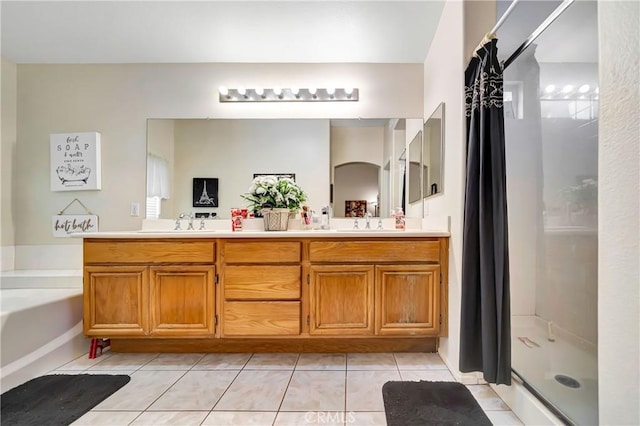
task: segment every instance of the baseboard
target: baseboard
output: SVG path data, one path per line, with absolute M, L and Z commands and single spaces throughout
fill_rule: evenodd
M 453 365 L 450 361 L 442 352 L 437 352 L 457 382 L 467 385 L 471 385 L 482 384 L 486 383 L 481 377 L 478 373 L 463 373 L 459 371 L 457 366 L 453 366 Z

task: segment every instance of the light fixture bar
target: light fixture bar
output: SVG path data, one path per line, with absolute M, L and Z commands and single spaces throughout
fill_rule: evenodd
M 356 88 L 305 88 L 298 89 L 286 88 L 270 88 L 260 89 L 238 87 L 240 88 L 230 88 L 222 87 L 219 91 L 219 102 L 325 102 L 348 101 L 359 101 L 359 90 Z

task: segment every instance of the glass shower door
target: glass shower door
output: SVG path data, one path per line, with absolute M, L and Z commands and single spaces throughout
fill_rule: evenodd
M 597 2 L 574 2 L 524 53 L 505 70 L 505 127 L 512 314 L 512 365 L 527 387 L 566 421 L 577 424 L 598 424 L 597 348 L 597 279 L 598 93 Z

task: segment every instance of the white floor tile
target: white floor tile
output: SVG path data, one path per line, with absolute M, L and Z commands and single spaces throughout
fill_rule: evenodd
M 301 426 L 305 425 L 324 426 L 344 426 L 346 417 L 344 411 L 317 411 L 295 412 L 284 412 L 282 411 L 278 413 L 273 426 Z
M 242 370 L 214 408 L 217 411 L 249 411 L 253 410 L 260 411 L 277 411 L 279 408 L 291 377 L 293 371 L 268 371 Z
M 185 373 L 181 371 L 135 371 L 131 376 L 131 381 L 112 395 L 95 407 L 96 410 L 140 411 L 145 410 L 159 397 L 177 381 Z
M 255 411 L 251 412 L 235 411 L 212 411 L 206 418 L 202 425 L 203 426 L 268 426 L 272 425 L 276 416 L 277 412 L 261 412 Z
M 204 357 L 204 354 L 180 353 L 164 353 L 159 355 L 140 368 L 140 370 L 187 370 L 191 368 Z
M 174 411 L 183 410 L 204 410 L 211 411 L 217 402 L 238 374 L 238 371 L 227 370 L 221 371 L 208 370 L 210 371 L 189 371 L 182 377 L 157 400 L 150 406 L 148 410 L 170 410 Z
M 120 411 L 116 412 L 106 411 L 90 411 L 71 424 L 71 426 L 124 426 L 128 425 L 137 417 L 142 413 L 138 411 Z
M 252 354 L 248 353 L 211 353 L 204 356 L 192 369 L 195 370 L 238 370 L 242 369 L 250 358 Z
M 200 426 L 210 411 L 185 411 L 173 412 L 169 411 L 153 412 L 148 411 L 141 414 L 130 426 L 157 426 L 161 425 L 182 426 Z
M 284 399 L 280 408 L 281 411 L 298 411 L 302 412 L 309 411 L 344 411 L 345 407 L 345 381 L 346 379 L 344 371 L 295 371 L 288 386 Z
M 142 367 L 156 357 L 159 354 L 151 353 L 113 353 L 111 356 L 101 361 L 88 369 L 89 370 L 136 370 Z
M 347 356 L 347 370 L 374 370 L 378 371 L 383 370 L 397 370 L 397 365 L 392 353 L 349 353 Z
M 382 394 L 382 386 L 389 381 L 400 381 L 400 376 L 398 371 L 347 371 L 346 406 L 346 411 L 384 411 L 384 406 Z
M 394 354 L 399 370 L 447 370 L 446 366 L 440 357 L 437 353 L 396 353 Z
M 346 412 L 346 425 L 351 426 L 385 426 L 387 425 L 385 412 Z
M 255 353 L 247 363 L 244 368 L 248 370 L 294 370 L 299 354 L 293 353 Z
M 447 370 L 400 370 L 400 374 L 403 381 L 431 381 L 438 382 L 447 381 L 454 382 L 455 380 L 451 373 Z
M 467 385 L 467 387 L 471 392 L 474 397 L 475 397 L 479 404 L 485 411 L 490 410 L 511 410 L 498 395 L 493 390 L 489 385 Z

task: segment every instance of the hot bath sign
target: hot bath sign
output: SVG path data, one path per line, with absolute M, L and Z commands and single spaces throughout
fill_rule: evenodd
M 100 133 L 96 132 L 84 132 L 82 133 L 66 133 L 50 134 L 50 173 L 51 191 L 101 190 Z

